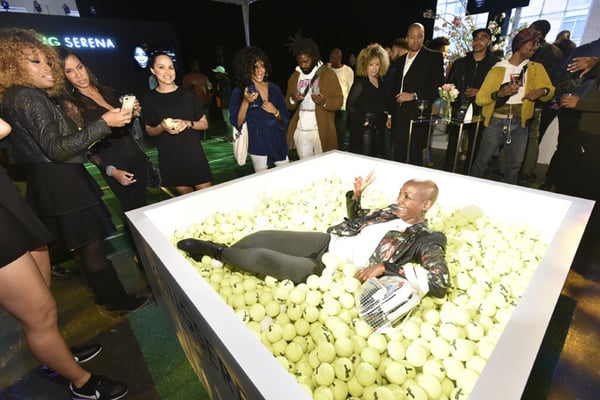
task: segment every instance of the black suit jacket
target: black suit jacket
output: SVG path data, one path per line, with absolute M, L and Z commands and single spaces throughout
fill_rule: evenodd
M 401 105 L 397 103 L 395 97 L 400 91 L 404 92 L 417 93 L 418 98 L 429 101 L 428 108 L 425 112 L 425 116 L 430 114 L 431 106 L 438 96 L 438 89 L 444 82 L 444 76 L 443 57 L 441 53 L 423 47 L 416 56 L 405 76 L 403 77 L 404 66 L 409 53 L 399 57 L 393 81 L 392 86 L 389 110 L 392 110 L 392 139 L 393 143 L 407 143 L 408 139 L 408 132 L 410 119 L 416 119 L 420 114 L 417 105 L 417 101 L 413 101 L 405 102 Z

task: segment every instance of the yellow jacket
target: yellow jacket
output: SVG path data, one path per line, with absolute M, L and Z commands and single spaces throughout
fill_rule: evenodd
M 484 125 L 488 126 L 493 112 L 496 107 L 496 99 L 492 97 L 499 89 L 503 82 L 505 74 L 505 68 L 500 62 L 490 70 L 486 76 L 482 85 L 476 96 L 476 104 L 482 107 L 482 115 L 484 118 Z M 525 93 L 527 93 L 533 89 L 548 88 L 549 90 L 548 94 L 538 99 L 544 102 L 549 100 L 554 96 L 555 89 L 543 65 L 540 63 L 530 61 L 527 65 Z M 533 117 L 535 105 L 535 101 L 524 99 L 522 103 L 521 114 L 521 121 L 522 127 L 526 126 L 528 120 Z

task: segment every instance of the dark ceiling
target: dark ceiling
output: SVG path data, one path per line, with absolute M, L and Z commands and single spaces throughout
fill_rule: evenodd
M 272 79 L 281 85 L 295 64 L 285 46 L 290 36 L 299 31 L 312 38 L 318 43 L 323 57 L 327 59 L 330 48 L 337 47 L 342 49 L 345 61 L 350 53 L 357 53 L 370 42 L 377 42 L 388 46 L 394 38 L 404 35 L 408 25 L 413 22 L 423 22 L 430 37 L 434 21 L 422 19 L 422 10 L 434 7 L 435 0 L 410 1 L 388 0 L 351 1 L 327 0 L 259 0 L 250 5 L 250 44 L 262 47 L 271 58 L 274 70 Z M 157 3 L 139 0 L 122 1 L 118 0 L 78 0 L 77 4 L 81 17 L 89 17 L 90 5 L 96 9 L 96 18 L 113 18 L 168 22 L 176 23 L 183 58 L 186 63 L 193 59 L 198 59 L 203 69 L 208 70 L 221 63 L 227 67 L 236 51 L 245 45 L 241 6 L 210 0 L 170 0 Z

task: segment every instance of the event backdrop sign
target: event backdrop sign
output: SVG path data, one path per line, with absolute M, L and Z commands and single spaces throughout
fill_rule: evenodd
M 101 81 L 122 93 L 131 92 L 141 97 L 149 88 L 149 78 L 151 74 L 145 61 L 155 51 L 165 51 L 174 58 L 179 80 L 184 75 L 180 61 L 179 43 L 175 24 L 171 23 L 92 18 L 73 18 L 58 16 L 8 13 L 0 13 L 0 23 L 1 27 L 15 27 L 33 29 L 38 32 L 46 43 L 52 46 L 63 46 L 72 50 L 81 56 Z

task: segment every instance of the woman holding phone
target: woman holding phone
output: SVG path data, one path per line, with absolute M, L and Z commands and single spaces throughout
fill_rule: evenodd
M 146 157 L 138 145 L 132 131 L 133 121 L 122 127 L 111 127 L 111 134 L 92 146 L 88 153 L 88 157 L 99 169 L 105 181 L 112 191 L 119 202 L 124 212 L 141 207 L 146 205 L 147 168 Z M 131 112 L 134 119 L 139 115 L 141 108 L 135 96 L 131 95 L 122 96 L 123 104 L 120 103 L 118 94 L 107 86 L 101 84 L 80 56 L 68 49 L 60 48 L 59 55 L 63 65 L 64 75 L 66 79 L 60 99 L 61 105 L 74 122 L 82 129 L 97 119 L 108 110 L 120 107 Z
M 66 114 L 58 107 L 52 97 L 61 92 L 64 80 L 59 58 L 55 49 L 43 43 L 35 31 L 15 28 L 0 30 L 0 94 L 2 115 L 12 127 L 13 133 L 8 137 L 11 162 L 27 169 L 27 199 L 34 211 L 64 247 L 72 251 L 82 266 L 95 297 L 95 303 L 108 311 L 128 312 L 138 309 L 148 301 L 147 297 L 139 297 L 127 293 L 104 249 L 103 239 L 115 230 L 110 214 L 102 199 L 102 191 L 84 167 L 85 155 L 88 148 L 112 133 L 111 127 L 123 127 L 131 122 L 131 114 L 118 108 L 110 107 L 93 121 L 80 130 Z

